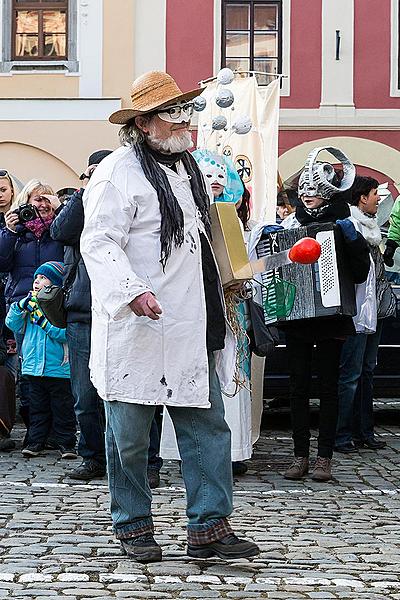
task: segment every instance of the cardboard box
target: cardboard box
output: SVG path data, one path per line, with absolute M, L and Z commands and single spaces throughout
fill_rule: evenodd
M 221 277 L 224 288 L 253 278 L 253 272 L 248 257 L 242 229 L 236 211 L 235 203 L 215 202 L 210 207 L 212 238 L 212 247 L 215 254 Z

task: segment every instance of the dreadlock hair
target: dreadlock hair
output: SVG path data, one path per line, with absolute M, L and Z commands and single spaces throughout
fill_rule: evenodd
M 120 131 L 120 139 L 123 144 L 131 146 L 138 159 L 146 178 L 155 190 L 157 194 L 161 216 L 161 232 L 160 239 L 161 247 L 160 262 L 164 271 L 173 247 L 181 247 L 184 241 L 184 219 L 183 212 L 171 188 L 167 175 L 156 159 L 153 152 L 146 142 L 145 134 L 136 124 L 133 118 Z M 211 227 L 209 213 L 209 199 L 201 172 L 195 160 L 187 150 L 174 156 L 175 160 L 181 160 L 189 178 L 192 194 L 205 228 L 207 234 L 211 240 Z M 152 114 L 145 116 L 150 120 Z
M 237 214 L 243 225 L 244 230 L 248 230 L 248 222 L 250 218 L 250 193 L 242 180 L 244 190 L 241 199 L 239 207 L 237 209 Z

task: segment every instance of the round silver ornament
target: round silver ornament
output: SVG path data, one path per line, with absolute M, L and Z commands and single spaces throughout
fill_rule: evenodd
M 234 96 L 231 90 L 227 88 L 220 88 L 217 93 L 216 98 L 216 103 L 219 107 L 223 108 L 227 108 L 231 106 L 233 104 L 234 100 Z
M 234 75 L 233 71 L 229 68 L 223 68 L 218 72 L 217 77 L 217 82 L 223 85 L 229 85 L 234 79 Z
M 212 121 L 212 129 L 215 130 L 220 130 L 224 129 L 227 125 L 227 120 L 225 116 L 221 115 L 214 117 Z
M 194 110 L 198 112 L 199 112 L 203 111 L 206 107 L 207 103 L 206 99 L 202 96 L 200 95 L 195 98 L 193 102 L 194 104 Z
M 252 128 L 252 122 L 249 116 L 245 115 L 242 115 L 236 119 L 232 126 L 233 131 L 239 135 L 243 135 L 249 133 Z

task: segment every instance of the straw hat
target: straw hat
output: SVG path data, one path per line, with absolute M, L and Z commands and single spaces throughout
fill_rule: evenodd
M 111 114 L 109 121 L 114 124 L 124 124 L 134 117 L 145 114 L 164 107 L 174 102 L 183 101 L 189 101 L 201 94 L 204 88 L 200 88 L 184 93 L 178 86 L 175 81 L 169 74 L 159 71 L 151 71 L 137 78 L 132 85 L 131 92 L 132 108 L 122 109 Z

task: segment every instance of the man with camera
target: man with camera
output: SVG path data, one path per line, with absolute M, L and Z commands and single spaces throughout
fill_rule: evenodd
M 64 306 L 67 312 L 67 339 L 69 351 L 72 390 L 75 400 L 75 410 L 80 430 L 78 453 L 83 459 L 82 463 L 69 474 L 72 479 L 89 480 L 105 476 L 106 466 L 104 439 L 104 414 L 102 402 L 90 380 L 89 363 L 90 348 L 91 302 L 90 280 L 80 253 L 79 245 L 84 223 L 84 216 L 82 200 L 84 189 L 92 174 L 101 160 L 111 153 L 111 150 L 98 150 L 89 156 L 87 168 L 80 177 L 83 184 L 58 210 L 51 228 L 51 237 L 64 245 L 64 256 L 65 272 L 64 283 L 65 295 Z

